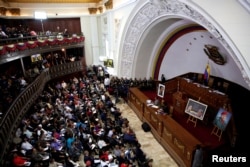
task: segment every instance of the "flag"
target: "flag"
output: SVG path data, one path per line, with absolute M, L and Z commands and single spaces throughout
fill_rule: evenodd
M 207 83 L 208 83 L 209 78 L 210 74 L 210 68 L 209 63 L 207 63 L 204 73 L 204 82 Z

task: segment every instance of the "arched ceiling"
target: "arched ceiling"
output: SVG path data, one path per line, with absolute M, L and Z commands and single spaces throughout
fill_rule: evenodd
M 138 50 L 137 56 L 133 70 L 135 77 L 145 76 L 149 77 L 152 76 L 156 79 L 161 79 L 161 74 L 164 74 L 167 79 L 169 79 L 191 72 L 203 74 L 208 62 L 211 70 L 210 75 L 228 80 L 228 81 L 236 83 L 248 89 L 248 86 L 242 76 L 241 72 L 232 58 L 225 48 L 223 47 L 215 37 L 203 28 L 194 23 L 178 19 L 167 19 L 160 22 L 149 28 L 142 38 Z M 216 46 L 221 54 L 225 58 L 226 62 L 224 65 L 219 65 L 209 58 L 204 51 L 205 45 L 211 45 Z M 172 41 L 169 46 L 165 46 L 168 41 Z M 165 52 L 161 53 L 164 48 Z M 153 70 L 153 74 L 149 74 L 152 72 Z
M 215 22 L 205 12 L 201 11 L 199 7 L 187 1 L 187 4 L 182 1 L 168 0 L 163 1 L 151 1 L 139 4 L 135 7 L 135 12 L 131 12 L 131 16 L 125 31 L 124 38 L 124 42 L 121 48 L 120 69 L 119 73 L 123 76 L 129 76 L 131 75 L 135 77 L 148 76 L 146 77 L 152 76 L 159 79 L 160 74 L 165 74 L 168 79 L 190 72 L 203 73 L 208 62 L 211 67 L 211 75 L 223 78 L 249 89 L 248 66 L 242 56 L 235 47 L 230 39 L 221 27 Z M 187 25 L 193 25 L 195 24 L 202 27 L 204 31 L 190 32 L 176 38 L 169 48 L 167 49 L 161 62 L 157 64 L 158 58 L 161 51 L 162 47 L 166 41 L 171 39 L 178 31 Z M 204 47 L 206 44 L 215 46 L 219 50 L 220 54 L 225 55 L 227 61 L 224 66 L 217 64 L 210 60 L 204 51 Z M 157 68 L 160 68 L 159 72 L 155 75 L 149 73 Z M 171 24 L 168 20 L 178 19 L 180 20 Z M 157 28 L 162 28 L 163 32 L 154 32 Z M 132 66 L 134 68 L 128 68 Z

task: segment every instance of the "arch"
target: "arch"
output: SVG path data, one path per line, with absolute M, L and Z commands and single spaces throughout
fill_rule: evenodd
M 129 18 L 127 26 L 125 27 L 122 39 L 119 61 L 120 66 L 119 73 L 120 76 L 128 77 L 147 76 L 153 76 L 152 71 L 155 71 L 159 55 L 164 41 L 168 40 L 175 33 L 173 29 L 171 30 L 172 26 L 175 25 L 176 30 L 180 29 L 181 25 L 178 26 L 178 22 L 190 22 L 186 24 L 195 24 L 205 28 L 223 48 L 226 52 L 237 69 L 237 74 L 240 73 L 240 83 L 238 78 L 233 77 L 228 79 L 227 77 L 232 77 L 230 76 L 223 76 L 222 67 L 217 67 L 212 69 L 224 78 L 239 84 L 248 89 L 250 85 L 249 76 L 249 71 L 248 66 L 244 59 L 230 40 L 228 36 L 221 34 L 226 34 L 218 24 L 197 6 L 189 2 L 185 3 L 173 0 L 163 0 L 156 3 L 150 1 L 143 3 L 138 3 L 136 7 Z M 145 46 L 145 39 L 147 44 Z

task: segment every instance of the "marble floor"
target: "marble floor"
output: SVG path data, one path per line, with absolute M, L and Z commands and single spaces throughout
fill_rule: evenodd
M 151 132 L 144 132 L 141 126 L 142 123 L 135 113 L 127 104 L 122 101 L 116 104 L 116 106 L 121 109 L 122 115 L 122 116 L 128 119 L 131 127 L 134 131 L 136 134 L 138 140 L 141 145 L 141 147 L 148 157 L 153 159 L 153 167 L 177 167 L 178 165 L 174 160 L 159 143 L 154 137 Z

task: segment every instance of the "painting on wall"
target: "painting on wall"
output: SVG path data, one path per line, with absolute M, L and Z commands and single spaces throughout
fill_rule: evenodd
M 113 59 L 108 59 L 104 61 L 104 66 L 113 68 L 114 66 Z
M 189 98 L 185 109 L 185 113 L 186 113 L 198 119 L 203 120 L 207 109 L 207 105 L 200 102 L 192 99 L 190 98 Z

